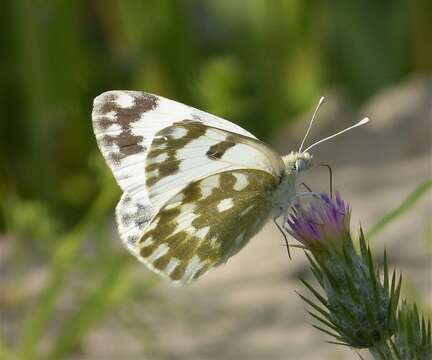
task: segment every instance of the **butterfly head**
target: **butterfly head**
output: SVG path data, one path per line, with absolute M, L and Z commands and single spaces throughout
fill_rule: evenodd
M 285 171 L 290 174 L 294 173 L 298 173 L 302 171 L 308 170 L 312 165 L 313 156 L 307 152 L 292 152 L 282 158 L 285 166 Z

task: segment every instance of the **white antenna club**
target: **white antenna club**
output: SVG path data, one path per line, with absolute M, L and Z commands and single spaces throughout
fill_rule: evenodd
M 335 137 L 344 133 L 355 128 L 363 125 L 368 123 L 370 121 L 369 118 L 366 117 L 357 123 L 347 128 L 336 133 L 318 141 L 311 145 L 303 151 L 306 152 L 307 152 L 311 149 L 317 145 Z

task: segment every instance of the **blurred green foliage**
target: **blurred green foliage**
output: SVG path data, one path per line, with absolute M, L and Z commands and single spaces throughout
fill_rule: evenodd
M 384 216 L 373 226 L 369 230 L 366 235 L 367 239 L 369 240 L 384 229 L 391 223 L 403 215 L 408 211 L 428 192 L 432 189 L 432 178 L 425 181 L 421 184 L 395 209 L 389 212 Z
M 105 222 L 112 212 L 119 193 L 96 147 L 90 117 L 93 98 L 103 91 L 114 89 L 146 90 L 198 107 L 234 121 L 265 139 L 311 105 L 330 88 L 339 88 L 356 103 L 360 103 L 379 90 L 413 73 L 432 70 L 431 24 L 432 20 L 432 3 L 427 0 L 306 1 L 302 0 L 135 0 L 2 0 L 0 15 L 0 186 L 0 232 L 12 234 L 15 242 L 12 265 L 17 275 L 13 280 L 18 288 L 28 265 L 48 261 L 50 269 L 48 278 L 35 302 L 21 304 L 27 315 L 20 332 L 6 337 L 18 338 L 14 347 L 20 359 L 62 358 L 78 346 L 87 332 L 117 303 L 125 299 L 134 287 L 123 251 L 111 248 Z M 40 344 L 57 315 L 59 298 L 66 293 L 76 295 L 75 307 L 57 325 L 57 334 L 41 356 Z M 0 336 L 0 358 L 14 357 Z M 150 277 L 141 283 L 141 291 L 151 287 L 153 283 Z M 70 290 L 78 278 L 80 287 L 78 293 Z M 85 240 L 92 238 L 91 247 Z M 98 272 L 88 271 L 97 266 Z
M 340 0 L 321 2 L 298 0 L 228 0 L 186 1 L 154 0 L 132 1 L 127 0 L 79 1 L 55 0 L 3 0 L 0 16 L 1 60 L 0 151 L 0 193 L 42 203 L 50 211 L 58 215 L 65 226 L 74 224 L 94 197 L 97 189 L 89 163 L 89 154 L 96 151 L 90 120 L 92 98 L 107 89 L 142 89 L 184 102 L 234 120 L 265 139 L 297 113 L 309 107 L 329 87 L 342 87 L 354 101 L 361 101 L 383 87 L 415 71 L 426 71 L 432 69 L 432 51 L 429 34 L 432 12 L 430 2 L 401 0 L 348 2 Z

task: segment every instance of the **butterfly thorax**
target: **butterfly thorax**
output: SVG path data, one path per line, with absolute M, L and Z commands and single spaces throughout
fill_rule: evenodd
M 279 185 L 274 194 L 274 206 L 277 213 L 286 211 L 286 210 L 292 202 L 296 194 L 296 182 L 298 173 L 309 169 L 312 164 L 312 155 L 306 152 L 301 153 L 297 152 L 292 152 L 287 155 L 282 157 L 282 160 L 284 164 L 284 168 L 281 176 Z

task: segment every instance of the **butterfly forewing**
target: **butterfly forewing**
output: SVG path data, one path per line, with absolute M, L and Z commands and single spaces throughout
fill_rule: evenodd
M 139 250 L 138 257 L 153 270 L 162 274 L 177 282 L 186 283 L 201 276 L 213 267 L 225 262 L 233 255 L 238 252 L 264 223 L 272 209 L 272 195 L 277 185 L 277 178 L 264 171 L 253 169 L 244 169 L 218 173 L 192 183 L 170 199 L 152 220 L 137 244 Z
M 131 174 L 136 177 L 136 171 L 142 159 L 146 157 L 150 145 L 154 139 L 156 133 L 165 128 L 177 122 L 188 119 L 192 119 L 205 124 L 253 138 L 254 136 L 240 127 L 226 120 L 171 100 L 148 93 L 136 91 L 108 91 L 95 98 L 92 115 L 94 131 L 101 151 L 114 173 L 122 189 L 128 190 L 135 185 L 127 181 Z

